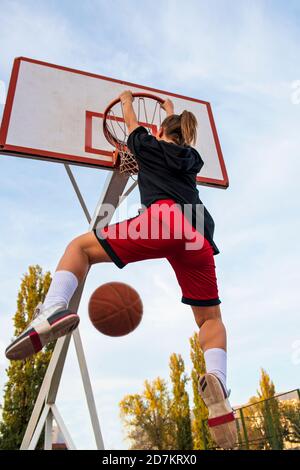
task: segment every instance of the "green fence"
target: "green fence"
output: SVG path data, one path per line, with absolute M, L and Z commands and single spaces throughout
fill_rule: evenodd
M 268 399 L 251 403 L 245 406 L 236 408 L 235 412 L 238 435 L 238 449 L 253 450 L 267 450 L 300 449 L 300 390 L 297 389 L 286 393 L 280 394 Z M 206 443 L 209 439 L 204 439 Z

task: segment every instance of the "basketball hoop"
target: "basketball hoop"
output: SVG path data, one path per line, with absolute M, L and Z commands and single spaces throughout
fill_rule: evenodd
M 108 142 L 115 147 L 115 162 L 120 156 L 119 163 L 119 172 L 130 176 L 138 174 L 139 169 L 138 164 L 134 156 L 127 146 L 127 140 L 129 136 L 128 130 L 124 118 L 123 107 L 119 98 L 110 103 L 103 115 L 103 133 Z M 153 133 L 160 127 L 162 122 L 161 111 L 161 106 L 165 100 L 153 94 L 141 93 L 133 93 L 133 105 L 139 124 L 143 126 Z

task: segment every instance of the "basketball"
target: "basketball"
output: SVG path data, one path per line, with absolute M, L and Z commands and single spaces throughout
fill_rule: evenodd
M 97 288 L 90 297 L 88 309 L 90 319 L 95 328 L 102 333 L 109 336 L 115 337 L 127 335 L 137 328 L 141 320 L 143 312 L 143 305 L 140 297 L 136 290 L 124 283 L 118 282 L 109 282 Z

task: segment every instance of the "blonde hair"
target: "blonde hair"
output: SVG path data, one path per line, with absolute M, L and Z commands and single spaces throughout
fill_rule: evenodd
M 195 145 L 197 137 L 197 127 L 198 125 L 197 120 L 194 114 L 188 111 L 184 110 L 181 115 L 174 114 L 169 116 L 165 118 L 161 125 L 163 129 L 166 136 L 176 144 L 186 146 L 191 145 Z

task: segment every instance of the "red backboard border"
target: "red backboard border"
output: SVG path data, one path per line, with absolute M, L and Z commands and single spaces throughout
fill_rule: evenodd
M 197 182 L 200 184 L 225 188 L 229 187 L 229 181 L 223 156 L 216 128 L 210 103 L 209 102 L 149 87 L 140 85 L 130 82 L 123 81 L 108 77 L 71 68 L 57 65 L 37 60 L 24 57 L 17 57 L 14 61 L 9 87 L 0 130 L 0 146 L 3 154 L 10 154 L 27 158 L 38 158 L 51 161 L 60 162 L 66 162 L 81 165 L 103 168 L 112 168 L 114 166 L 113 162 L 98 161 L 92 158 L 63 154 L 44 150 L 21 147 L 6 144 L 7 136 L 9 125 L 21 62 L 24 61 L 44 66 L 51 67 L 69 72 L 102 79 L 121 84 L 131 87 L 131 86 L 156 93 L 160 93 L 167 96 L 180 98 L 203 104 L 207 107 L 208 114 L 212 130 L 218 156 L 222 173 L 222 180 L 202 177 L 197 177 Z M 114 152 L 107 152 L 109 157 Z

